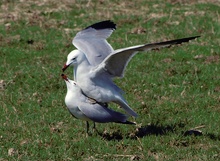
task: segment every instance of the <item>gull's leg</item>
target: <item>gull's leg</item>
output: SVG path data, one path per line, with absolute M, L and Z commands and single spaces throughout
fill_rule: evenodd
M 86 121 L 87 131 L 88 136 L 89 134 L 89 123 L 90 122 Z
M 107 108 L 108 107 L 108 103 L 104 103 L 96 102 L 102 106 L 106 107 Z
M 91 104 L 96 104 L 96 103 L 102 106 L 107 107 L 108 107 L 108 104 L 106 103 L 98 102 L 94 99 L 89 97 L 88 96 L 86 101 Z
M 87 100 L 88 103 L 92 104 L 96 104 L 97 102 L 97 101 L 93 99 L 88 97 Z
M 86 102 L 89 103 L 94 104 L 98 102 L 94 99 L 87 96 L 86 95 L 84 92 L 83 94 L 87 97 Z
M 93 129 L 96 129 L 96 125 L 94 121 L 93 124 L 94 122 L 93 127 Z
M 97 134 L 101 136 L 102 134 L 96 129 L 96 125 L 94 121 L 93 124 L 94 122 L 93 127 L 93 133 L 95 131 Z
M 96 129 L 96 125 L 94 121 L 93 123 L 93 134 L 95 130 L 96 132 L 97 130 Z

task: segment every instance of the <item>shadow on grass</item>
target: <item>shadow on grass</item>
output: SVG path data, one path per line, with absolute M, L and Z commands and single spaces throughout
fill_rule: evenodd
M 142 138 L 149 135 L 166 135 L 171 132 L 172 133 L 174 133 L 177 126 L 179 127 L 181 125 L 169 125 L 165 126 L 157 125 L 147 125 L 136 129 L 134 132 L 128 133 L 124 136 L 129 139 L 133 139 Z M 116 131 L 112 133 L 105 132 L 101 133 L 98 133 L 102 138 L 109 141 L 114 140 L 119 141 L 123 139 L 123 135 L 120 131 Z M 182 124 L 181 126 L 183 126 Z
M 98 135 L 102 137 L 104 139 L 108 141 L 120 141 L 124 139 L 124 138 L 129 139 L 133 139 L 142 138 L 146 136 L 153 135 L 159 136 L 160 135 L 167 135 L 171 133 L 175 133 L 178 128 L 183 128 L 185 125 L 181 123 L 179 124 L 170 125 L 164 126 L 155 124 L 143 126 L 139 128 L 136 128 L 136 130 L 132 132 L 126 134 L 122 134 L 120 130 L 112 132 L 113 133 L 104 132 L 102 133 L 98 132 Z M 183 136 L 203 136 L 207 137 L 212 140 L 219 141 L 220 141 L 220 135 L 216 135 L 211 133 L 204 134 L 200 133 L 197 134 L 198 131 L 194 130 L 189 130 L 185 132 L 182 132 Z
M 157 125 L 149 125 L 136 129 L 136 130 L 133 135 L 132 133 L 129 135 L 127 136 L 132 139 L 136 139 L 137 137 L 140 138 L 144 137 L 148 135 L 157 135 L 155 136 L 162 135 L 166 135 L 166 134 L 171 132 L 171 133 L 175 132 L 175 126 L 171 126 L 169 125 L 165 126 Z
M 217 135 L 209 133 L 204 136 L 206 136 L 212 140 L 219 141 L 220 141 L 220 135 Z

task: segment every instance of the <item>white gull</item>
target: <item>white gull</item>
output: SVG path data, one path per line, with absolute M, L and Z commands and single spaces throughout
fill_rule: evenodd
M 69 111 L 75 118 L 83 120 L 87 122 L 87 134 L 89 130 L 89 125 L 88 121 L 96 122 L 101 123 L 105 123 L 112 122 L 126 124 L 136 124 L 127 120 L 127 116 L 124 114 L 120 113 L 108 108 L 106 105 L 95 103 L 91 103 L 88 99 L 82 92 L 81 88 L 79 87 L 75 81 L 68 79 L 66 75 L 62 74 L 61 76 L 65 81 L 67 88 L 67 92 L 65 98 L 65 103 Z

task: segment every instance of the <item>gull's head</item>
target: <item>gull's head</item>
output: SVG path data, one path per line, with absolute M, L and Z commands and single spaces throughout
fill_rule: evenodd
M 81 62 L 84 58 L 84 54 L 78 50 L 74 50 L 72 51 L 68 54 L 66 64 L 65 62 L 63 69 L 62 67 L 63 72 L 70 66 L 75 66 L 79 64 L 80 62 L 81 64 Z

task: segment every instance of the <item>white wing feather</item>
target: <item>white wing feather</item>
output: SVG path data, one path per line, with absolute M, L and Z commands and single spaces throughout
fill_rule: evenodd
M 111 35 L 114 30 L 112 29 L 105 29 L 97 30 L 93 28 L 90 27 L 90 28 L 85 29 L 77 33 L 72 42 L 75 47 L 79 50 L 83 52 L 86 56 L 88 60 L 92 66 L 95 66 L 101 63 L 106 57 L 107 56 L 114 51 L 112 47 L 107 41 L 106 39 Z
M 196 37 L 191 37 L 167 41 L 156 43 L 147 44 L 134 46 L 126 48 L 119 49 L 108 55 L 103 61 L 96 69 L 96 73 L 98 73 L 104 69 L 106 71 L 113 77 L 123 77 L 124 75 L 124 71 L 127 65 L 133 56 L 139 51 L 147 51 L 157 49 L 164 47 L 168 47 L 175 44 L 180 44 L 184 42 L 188 42 L 188 41 L 196 38 L 200 36 L 194 36 Z

